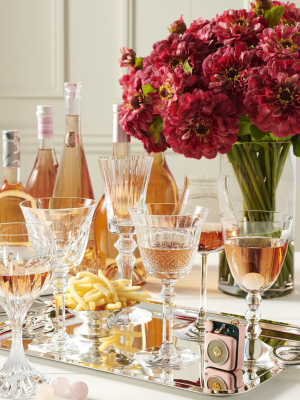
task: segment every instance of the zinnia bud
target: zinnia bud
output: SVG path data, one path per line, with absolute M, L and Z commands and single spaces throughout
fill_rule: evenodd
M 120 49 L 121 53 L 121 59 L 119 60 L 121 68 L 122 67 L 129 67 L 135 65 L 136 54 L 134 50 L 126 47 L 122 47 L 124 48 Z
M 172 22 L 168 28 L 169 32 L 172 33 L 182 34 L 185 32 L 187 28 L 185 23 L 183 20 L 183 15 L 181 15 L 179 20 Z
M 268 10 L 272 8 L 273 6 L 273 1 L 271 0 L 256 0 L 255 3 L 255 8 L 258 10 Z

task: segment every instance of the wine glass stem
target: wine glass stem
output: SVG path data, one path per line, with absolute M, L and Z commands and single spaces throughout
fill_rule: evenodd
M 203 328 L 206 320 L 206 301 L 207 281 L 207 257 L 209 257 L 205 254 L 202 254 L 201 272 L 200 283 L 200 304 L 199 311 L 196 323 L 196 327 Z
M 54 274 L 54 285 L 53 283 L 54 289 L 55 306 L 56 318 L 56 329 L 55 334 L 58 339 L 60 335 L 63 339 L 66 334 L 65 319 L 65 297 L 66 281 L 66 277 L 67 273 L 65 271 L 63 274 L 59 273 L 60 274 Z
M 118 240 L 115 244 L 116 249 L 118 250 L 119 254 L 116 259 L 119 273 L 121 279 L 126 279 L 130 281 L 129 287 L 132 283 L 132 274 L 136 259 L 134 255 L 133 256 L 133 251 L 136 249 L 137 245 L 133 238 L 133 234 L 131 233 L 129 234 L 120 234 Z
M 261 329 L 259 325 L 259 322 L 261 315 L 259 311 L 259 306 L 262 300 L 261 294 L 259 293 L 253 294 L 249 293 L 246 298 L 246 304 L 247 302 L 249 308 L 246 313 L 245 317 L 248 323 L 246 327 L 246 335 L 247 339 L 251 339 L 252 340 L 258 339 L 259 336 L 261 332 Z
M 162 345 L 160 349 L 160 353 L 165 357 L 171 357 L 176 354 L 176 349 L 173 342 L 173 328 L 174 324 L 173 313 L 173 302 L 176 295 L 174 290 L 174 286 L 175 282 L 170 282 L 162 281 L 162 290 L 161 295 L 163 299 L 163 328 Z

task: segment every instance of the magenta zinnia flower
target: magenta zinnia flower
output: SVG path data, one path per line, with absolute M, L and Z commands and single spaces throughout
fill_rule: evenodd
M 260 40 L 259 44 L 257 47 L 257 55 L 263 59 L 264 61 L 268 61 L 274 57 L 287 58 L 287 57 L 292 58 L 298 59 L 300 55 L 300 37 L 297 28 L 293 27 L 288 27 L 281 25 L 274 27 L 274 29 L 269 28 L 264 30 L 261 34 L 258 35 Z
M 167 114 L 164 119 L 164 132 L 167 142 L 175 152 L 186 155 L 185 157 L 200 159 L 203 157 L 210 159 L 216 157 L 217 153 L 227 153 L 230 149 L 232 145 L 237 139 L 239 117 L 237 116 L 234 104 L 230 101 L 226 95 L 222 94 L 215 95 L 211 92 L 205 92 L 196 88 L 193 92 L 182 95 L 176 115 L 169 118 Z
M 121 54 L 121 58 L 119 61 L 121 67 L 127 67 L 134 66 L 135 64 L 136 53 L 135 52 L 133 49 L 129 49 L 128 47 L 124 47 L 120 49 Z
M 149 56 L 144 59 L 143 67 L 145 70 L 150 66 L 155 69 L 165 66 L 172 70 L 178 67 L 182 69 L 186 60 L 189 64 L 193 69 L 193 75 L 201 72 L 202 63 L 208 53 L 208 48 L 204 45 L 202 41 L 196 38 L 192 34 L 188 33 L 181 36 L 173 32 L 167 39 L 158 42 L 153 45 L 153 49 Z
M 252 75 L 249 79 L 248 84 L 248 89 L 244 103 L 247 109 L 252 123 L 256 125 L 264 132 L 268 132 L 272 131 L 275 136 L 282 137 L 299 134 L 300 130 L 300 62 L 292 59 L 278 59 L 269 62 L 267 66 L 261 67 L 256 75 Z
M 182 34 L 185 33 L 186 29 L 187 28 L 185 23 L 183 19 L 183 15 L 181 15 L 179 19 L 170 24 L 170 25 L 168 28 L 169 32 L 172 33 Z
M 153 107 L 155 114 L 159 114 L 163 117 L 167 110 L 170 115 L 173 115 L 177 108 L 178 99 L 185 89 L 195 85 L 196 81 L 196 77 L 190 75 L 190 73 L 184 71 L 177 66 L 172 72 L 168 67 L 162 67 L 158 70 L 155 70 L 150 79 L 151 86 L 156 89 L 156 93 L 150 93 L 150 101 Z
M 210 23 L 210 21 L 208 20 L 206 20 L 201 17 L 197 18 L 199 19 L 193 21 L 190 25 L 188 29 L 187 28 L 186 33 L 191 33 L 197 36 L 197 32 L 201 29 L 206 25 Z
M 220 16 L 216 20 L 216 24 L 213 28 L 213 31 L 217 34 L 218 40 L 227 45 L 231 45 L 237 42 L 241 41 L 246 42 L 249 46 L 253 45 L 255 46 L 258 42 L 258 33 L 262 32 L 265 28 L 269 26 L 268 20 L 261 16 L 256 16 L 255 12 L 252 11 L 248 12 L 244 9 L 240 10 L 231 10 L 226 11 Z
M 150 136 L 148 128 L 148 124 L 152 122 L 153 118 L 153 109 L 145 97 L 142 90 L 142 70 L 138 70 L 135 74 L 128 74 L 123 76 L 120 80 L 120 84 L 123 88 L 123 93 L 122 97 L 124 102 L 121 106 L 119 118 L 121 127 L 129 134 L 141 140 L 146 139 Z
M 204 75 L 208 80 L 208 89 L 212 90 L 214 94 L 222 93 L 226 94 L 232 102 L 236 105 L 238 115 L 244 115 L 247 113 L 243 103 L 247 86 L 249 74 L 248 70 L 253 66 L 252 62 L 254 54 L 250 51 L 248 51 L 248 47 L 245 43 L 241 43 L 234 47 L 226 46 L 221 48 L 216 52 L 207 57 L 203 64 L 203 71 Z

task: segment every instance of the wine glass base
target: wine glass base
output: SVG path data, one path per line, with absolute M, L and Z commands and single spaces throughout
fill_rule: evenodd
M 154 368 L 170 370 L 177 370 L 182 369 L 186 367 L 199 361 L 200 357 L 194 353 L 189 349 L 181 348 L 176 348 L 176 353 L 171 356 L 163 355 L 160 351 L 160 347 L 155 346 L 147 349 L 147 350 L 139 352 L 135 354 L 135 359 L 142 365 L 149 368 Z
M 65 334 L 58 337 L 55 335 L 47 339 L 43 338 L 39 338 L 35 340 L 29 344 L 28 349 L 36 352 L 57 355 L 63 356 L 62 355 L 80 354 L 83 350 L 85 348 L 90 345 L 90 341 L 86 340 L 83 337 L 82 340 L 78 340 L 78 337 Z
M 174 336 L 178 339 L 203 343 L 205 339 L 205 330 L 204 325 L 199 325 L 198 323 L 194 322 L 194 323 L 187 325 L 186 324 L 182 325 L 176 325 L 173 332 Z
M 112 317 L 108 320 L 108 324 L 109 326 L 116 325 L 126 325 L 133 324 L 134 326 L 143 324 L 148 322 L 152 320 L 152 313 L 146 310 L 138 308 L 139 307 L 130 307 L 130 309 L 124 309 L 119 313 Z
M 51 384 L 51 380 L 33 368 L 28 362 L 25 367 L 21 365 L 19 369 L 18 366 L 14 366 L 10 369 L 5 366 L 0 370 L 0 374 L 1 378 L 0 383 L 0 398 L 6 398 L 10 399 L 17 398 L 25 398 L 35 396 L 35 392 L 38 386 L 44 383 Z
M 263 342 L 259 339 L 246 339 L 245 345 L 244 360 L 244 366 L 250 368 L 254 367 L 265 368 L 269 368 L 275 365 L 272 360 L 273 348 Z

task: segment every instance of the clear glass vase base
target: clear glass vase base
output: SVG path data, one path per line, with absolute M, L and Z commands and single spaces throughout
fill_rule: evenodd
M 15 368 L 10 369 L 6 368 L 6 364 L 0 371 L 0 398 L 14 399 L 17 398 L 26 398 L 30 397 L 35 396 L 35 392 L 38 386 L 43 383 L 47 383 L 51 384 L 51 380 L 37 371 L 28 363 L 23 369 L 22 365 Z
M 194 323 L 187 325 L 176 325 L 173 332 L 174 336 L 178 339 L 197 342 L 202 343 L 204 343 L 205 337 L 205 331 L 204 324 L 199 325 L 194 322 Z
M 245 345 L 244 360 L 244 366 L 251 368 L 270 368 L 275 365 L 272 359 L 273 348 L 263 342 L 259 339 L 246 339 Z
M 189 349 L 181 348 L 176 348 L 176 353 L 170 356 L 166 353 L 161 351 L 160 347 L 155 346 L 147 349 L 147 350 L 139 352 L 135 354 L 135 359 L 142 365 L 149 368 L 157 368 L 167 370 L 179 370 L 200 361 L 200 357 L 194 353 Z
M 118 325 L 128 325 L 132 324 L 135 326 L 143 324 L 148 322 L 151 321 L 152 317 L 152 313 L 146 310 L 141 309 L 137 307 L 132 307 L 128 310 L 129 309 L 124 309 L 119 313 L 108 320 L 108 324 L 109 326 Z

